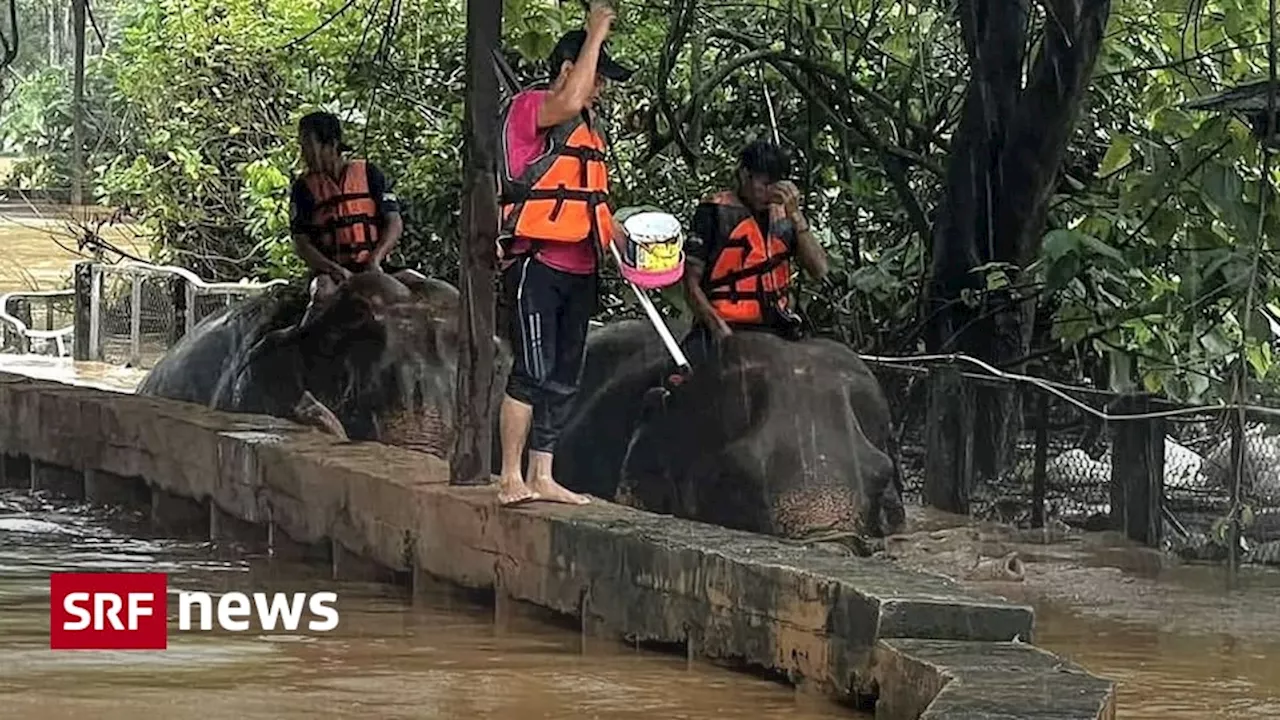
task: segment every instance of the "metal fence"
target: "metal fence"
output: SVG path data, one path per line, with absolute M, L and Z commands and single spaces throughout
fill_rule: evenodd
M 1253 407 L 1244 414 L 1225 408 L 1186 408 L 1143 394 L 1125 395 L 1007 373 L 959 355 L 915 358 L 865 358 L 884 389 L 893 415 L 896 459 L 902 472 L 907 501 L 1031 528 L 1057 522 L 1089 530 L 1118 529 L 1137 541 L 1208 559 L 1229 555 L 1235 547 L 1241 559 L 1280 564 L 1280 410 Z M 129 262 L 112 265 L 86 261 L 76 265 L 75 290 L 9 293 L 0 297 L 0 347 L 6 352 L 50 354 L 148 368 L 201 320 L 236 301 L 279 283 L 209 283 L 183 268 Z
M 964 370 L 954 362 L 925 363 L 884 358 L 867 362 L 885 389 L 894 418 L 898 457 L 908 501 L 1025 527 L 1040 527 L 1053 521 L 1088 530 L 1121 530 L 1134 540 L 1201 559 L 1221 559 L 1235 546 L 1242 559 L 1280 564 L 1280 411 L 1257 408 L 1248 411 L 1249 423 L 1240 426 L 1238 409 L 1181 406 L 1143 394 L 1122 394 L 1062 384 L 1039 378 L 1012 378 Z M 1233 452 L 1244 452 L 1238 496 L 1232 497 L 1236 478 Z M 1239 538 L 1232 540 L 1232 518 L 1238 520 Z
M 204 318 L 240 299 L 262 292 L 265 288 L 286 282 L 278 279 L 267 283 L 214 283 L 205 281 L 186 269 L 173 266 L 158 266 L 130 261 L 118 264 L 82 263 L 76 267 L 77 307 L 81 315 L 81 325 L 88 328 L 77 334 L 86 340 L 87 347 L 75 353 L 77 359 L 94 360 L 137 367 L 150 367 L 174 344 Z
M 908 501 L 936 506 L 986 519 L 1032 527 L 1054 518 L 1075 526 L 1093 527 L 1106 523 L 1110 512 L 1110 469 L 1111 437 L 1106 424 L 1074 404 L 1033 385 L 1012 382 L 943 364 L 921 365 L 871 361 L 870 366 L 880 380 L 893 411 L 899 463 Z M 1101 406 L 1113 395 L 1059 385 L 1056 389 L 1088 407 Z M 939 399 L 954 401 L 950 408 Z
M 39 291 L 13 292 L 0 295 L 0 351 L 11 353 L 61 356 L 71 356 L 74 330 L 75 294 L 73 290 Z
M 286 281 L 223 283 L 210 283 L 183 268 L 134 262 L 109 264 L 87 261 L 76 264 L 75 289 L 39 292 L 13 292 L 0 297 L 0 347 L 4 352 L 44 354 L 137 367 L 150 367 L 187 332 L 206 317 L 240 299 Z

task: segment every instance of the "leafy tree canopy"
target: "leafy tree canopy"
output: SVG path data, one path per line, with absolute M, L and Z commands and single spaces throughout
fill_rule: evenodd
M 986 294 L 998 293 L 1034 310 L 1024 350 L 1047 371 L 1121 384 L 1131 375 L 1149 389 L 1181 400 L 1208 401 L 1224 397 L 1229 368 L 1245 361 L 1256 380 L 1276 381 L 1275 340 L 1280 330 L 1280 289 L 1274 252 L 1280 211 L 1261 202 L 1263 157 L 1249 116 L 1188 109 L 1187 101 L 1265 77 L 1268 31 L 1265 3 L 1250 1 L 1090 0 L 1106 23 L 1088 89 L 1072 112 L 1065 158 L 1053 168 L 1045 224 L 998 261 L 972 260 L 962 301 L 980 308 Z M 613 88 L 607 99 L 621 201 L 652 203 L 686 216 L 702 195 L 729 182 L 738 149 L 752 138 L 777 134 L 792 153 L 808 214 L 832 258 L 833 275 L 824 287 L 801 281 L 804 308 L 818 327 L 866 352 L 909 353 L 923 348 L 930 315 L 926 299 L 938 252 L 935 227 L 946 193 L 973 64 L 966 50 L 964 15 L 986 0 L 958 0 L 954 7 L 913 0 L 664 0 L 620 5 L 612 52 L 640 69 L 630 86 Z M 461 168 L 464 4 L 458 0 L 117 0 L 94 11 L 103 35 L 88 66 L 88 140 L 95 194 L 104 202 L 129 207 L 154 234 L 156 260 L 183 264 L 211 277 L 282 276 L 298 271 L 287 234 L 287 189 L 298 164 L 294 127 L 301 114 L 322 107 L 345 116 L 353 146 L 387 170 L 408 210 L 402 258 L 450 280 L 455 275 Z M 70 82 L 55 23 L 37 23 L 43 6 L 29 0 L 23 24 L 30 40 L 0 124 L 5 146 L 26 156 L 22 173 L 30 184 L 58 184 L 68 177 Z M 504 44 L 519 74 L 532 81 L 559 33 L 582 23 L 582 8 L 537 0 L 508 0 L 505 11 Z M 1015 3 L 1028 18 L 1013 82 L 1027 94 L 1037 58 L 1055 51 L 1071 3 Z M 1238 302 L 1252 285 L 1257 303 L 1243 319 Z M 1259 219 L 1265 210 L 1265 239 L 1254 268 Z

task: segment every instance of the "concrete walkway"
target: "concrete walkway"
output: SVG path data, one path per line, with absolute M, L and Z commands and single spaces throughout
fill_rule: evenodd
M 354 555 L 396 572 L 429 574 L 465 587 L 482 589 L 582 618 L 583 622 L 640 640 L 683 644 L 691 655 L 763 668 L 792 682 L 864 705 L 875 699 L 876 718 L 1114 718 L 1113 685 L 1031 645 L 1033 614 L 1028 607 L 973 593 L 942 577 L 907 570 L 887 561 L 853 558 L 775 539 L 642 512 L 598 500 L 587 508 L 541 505 L 499 510 L 493 488 L 448 487 L 446 465 L 435 457 L 373 443 L 342 443 L 311 429 L 277 419 L 214 412 L 198 406 L 0 373 L 0 447 L 5 455 L 3 484 L 43 489 L 97 501 L 148 498 L 154 514 L 216 536 L 222 517 L 253 523 L 275 540 L 328 547 L 331 560 Z

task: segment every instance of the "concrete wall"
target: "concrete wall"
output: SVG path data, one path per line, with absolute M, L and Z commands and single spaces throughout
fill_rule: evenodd
M 765 669 L 784 679 L 858 704 L 875 703 L 877 718 L 1110 718 L 1114 716 L 1114 686 L 1031 645 L 1032 609 L 970 592 L 947 579 L 908 571 L 885 561 L 855 558 L 774 539 L 637 511 L 599 501 L 584 509 L 542 504 L 499 510 L 493 488 L 451 488 L 446 465 L 434 457 L 371 443 L 339 443 L 316 431 L 272 418 L 211 412 L 203 407 L 0 374 L 0 448 L 6 457 L 2 482 L 103 502 L 127 502 L 149 497 L 156 519 L 203 534 L 233 522 L 259 528 L 272 542 L 333 545 L 336 557 L 366 558 L 396 574 L 426 573 L 467 588 L 485 589 L 569 615 L 637 640 L 684 644 L 692 655 Z

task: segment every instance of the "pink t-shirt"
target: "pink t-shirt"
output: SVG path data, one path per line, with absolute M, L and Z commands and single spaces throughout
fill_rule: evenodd
M 518 177 L 534 159 L 545 150 L 547 130 L 537 128 L 537 114 L 546 95 L 547 90 L 526 90 L 513 97 L 506 128 L 508 170 L 511 177 Z M 536 257 L 539 261 L 552 268 L 568 273 L 585 275 L 595 272 L 596 250 L 588 239 L 575 244 L 543 242 Z M 512 247 L 512 253 L 523 253 L 529 244 L 524 241 L 515 241 Z

